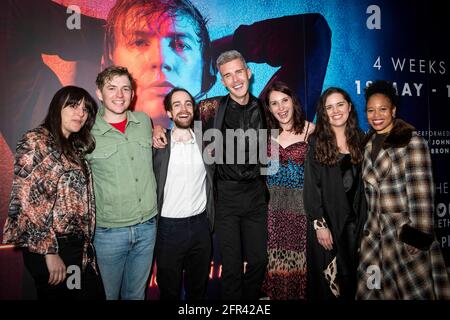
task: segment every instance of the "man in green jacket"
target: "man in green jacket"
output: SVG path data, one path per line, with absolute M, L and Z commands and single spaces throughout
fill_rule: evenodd
M 133 78 L 125 67 L 111 66 L 99 73 L 96 82 L 97 87 L 96 94 L 102 105 L 98 113 L 92 133 L 96 140 L 96 149 L 87 156 L 93 171 L 96 202 L 97 217 L 94 241 L 100 271 L 108 300 L 131 300 L 144 299 L 146 284 L 151 270 L 155 240 L 157 207 L 156 196 L 156 182 L 152 167 L 152 128 L 150 118 L 144 112 L 132 112 L 128 109 L 134 96 Z

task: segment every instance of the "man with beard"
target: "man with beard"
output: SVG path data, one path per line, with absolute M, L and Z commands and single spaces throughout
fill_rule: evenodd
M 202 124 L 207 151 L 204 156 L 211 165 L 214 176 L 216 200 L 216 221 L 214 227 L 222 259 L 222 300 L 258 300 L 267 264 L 267 198 L 265 180 L 263 176 L 263 167 L 266 162 L 265 153 L 259 148 L 261 139 L 265 140 L 259 132 L 267 128 L 264 111 L 260 101 L 249 92 L 252 73 L 241 53 L 235 50 L 222 52 L 216 62 L 224 87 L 229 91 L 228 95 L 201 100 L 198 107 L 198 114 Z M 164 148 L 166 135 L 161 127 L 155 127 L 154 138 L 154 148 Z M 209 133 L 215 141 L 207 145 Z M 251 133 L 256 133 L 256 139 L 250 139 Z M 244 272 L 244 261 L 247 262 Z M 224 144 L 223 137 L 227 140 Z
M 207 165 L 203 163 L 202 152 L 202 139 L 194 135 L 192 127 L 195 104 L 194 99 L 186 89 L 175 88 L 166 95 L 164 102 L 164 107 L 168 115 L 173 121 L 173 129 L 166 132 L 168 147 L 161 149 L 154 149 L 154 172 L 156 172 L 159 221 L 158 225 L 156 251 L 157 271 L 157 278 L 161 300 L 179 300 L 181 296 L 181 287 L 184 269 L 186 300 L 202 300 L 205 295 L 211 258 L 211 237 L 214 215 L 213 190 L 213 176 Z

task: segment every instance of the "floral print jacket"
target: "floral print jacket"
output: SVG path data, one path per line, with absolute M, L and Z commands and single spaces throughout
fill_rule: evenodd
M 87 249 L 91 242 L 95 223 L 95 206 L 91 172 L 87 164 L 87 176 L 79 165 L 72 163 L 58 151 L 54 139 L 48 130 L 41 126 L 26 133 L 17 145 L 14 167 L 14 176 L 8 215 L 4 229 L 3 242 L 14 244 L 21 247 L 27 247 L 30 252 L 46 255 L 58 252 L 57 236 L 74 235 L 84 236 L 85 241 L 83 263 L 83 267 L 88 263 Z

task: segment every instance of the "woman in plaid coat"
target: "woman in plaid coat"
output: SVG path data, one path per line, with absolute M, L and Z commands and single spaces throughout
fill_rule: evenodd
M 372 128 L 365 150 L 362 172 L 368 204 L 368 217 L 364 230 L 360 250 L 360 263 L 358 269 L 357 299 L 450 299 L 450 288 L 443 258 L 434 233 L 433 219 L 434 209 L 434 189 L 430 156 L 426 140 L 418 136 L 413 126 L 399 119 L 395 119 L 397 100 L 396 90 L 389 82 L 377 81 L 366 89 L 366 109 L 368 121 Z

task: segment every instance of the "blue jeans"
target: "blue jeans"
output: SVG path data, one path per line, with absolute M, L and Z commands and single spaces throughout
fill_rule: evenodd
M 122 300 L 143 300 L 145 297 L 145 291 L 152 264 L 156 233 L 156 216 L 146 222 L 132 226 L 113 228 L 97 227 L 95 232 L 94 243 L 98 263 L 105 290 L 106 300 L 115 300 L 119 299 L 119 295 Z

